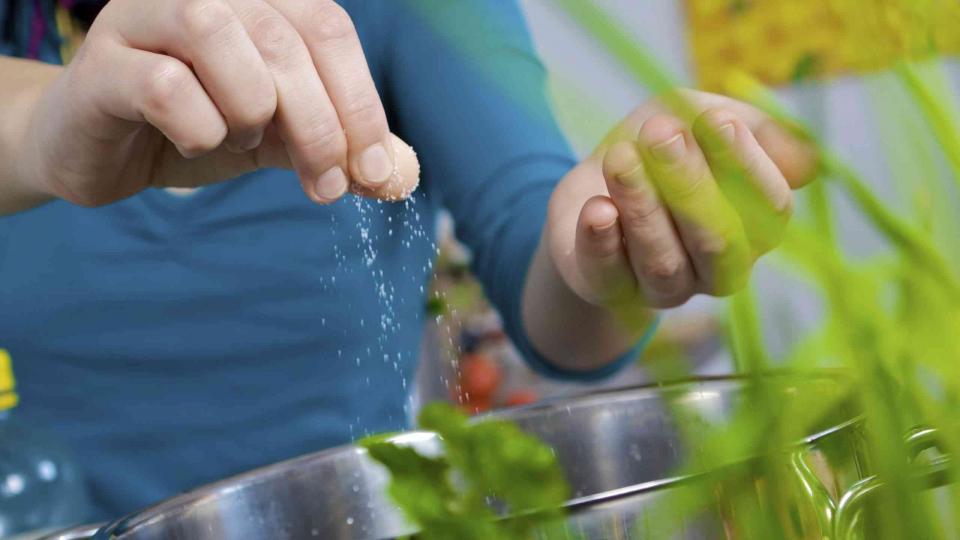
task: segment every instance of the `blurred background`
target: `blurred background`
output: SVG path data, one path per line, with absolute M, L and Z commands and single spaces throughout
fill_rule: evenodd
M 903 48 L 911 48 L 911 17 L 935 17 L 937 49 L 947 53 L 941 62 L 955 103 L 960 94 L 960 31 L 960 4 L 951 3 L 942 14 L 917 1 L 915 13 L 902 2 L 876 0 L 888 6 L 883 21 L 864 21 L 856 2 L 825 0 L 598 0 L 682 85 L 723 93 L 725 76 L 741 70 L 772 86 L 783 101 L 821 136 L 825 144 L 858 169 L 878 195 L 899 211 L 943 204 L 960 210 L 958 195 L 953 189 L 929 201 L 893 179 L 949 175 L 942 155 L 928 151 L 936 146 L 921 117 L 890 70 Z M 503 333 L 496 313 L 484 300 L 481 288 L 469 274 L 470 253 L 456 242 L 449 219 L 440 218 L 441 258 L 428 308 L 435 319 L 427 328 L 413 406 L 434 399 L 450 399 L 472 413 L 547 397 L 647 381 L 650 362 L 683 362 L 690 371 L 702 375 L 728 373 L 733 369 L 719 316 L 724 302 L 702 296 L 665 314 L 655 340 L 629 368 L 605 381 L 590 384 L 549 382 L 528 369 Z M 550 76 L 550 93 L 561 126 L 579 155 L 591 152 L 613 125 L 651 96 L 550 0 L 521 0 L 533 37 Z M 754 272 L 767 344 L 774 357 L 785 354 L 822 316 L 817 296 L 776 257 L 764 258 Z M 840 234 L 847 254 L 868 259 L 883 250 L 884 241 L 839 192 L 834 194 Z M 933 235 L 957 235 L 960 219 L 949 223 L 931 223 L 928 228 Z M 804 212 L 806 193 L 798 194 L 797 212 Z M 890 50 L 877 49 L 876 43 L 889 44 Z M 875 36 L 878 27 L 888 35 Z

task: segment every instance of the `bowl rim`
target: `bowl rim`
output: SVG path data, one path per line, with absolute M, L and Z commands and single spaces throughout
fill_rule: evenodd
M 336 456 L 349 455 L 366 455 L 367 451 L 355 443 L 351 443 L 306 454 L 256 468 L 210 483 L 199 486 L 112 521 L 98 530 L 92 539 L 99 540 L 113 539 L 135 529 L 168 519 L 197 504 L 257 485 L 299 470 L 299 466 L 308 463 L 321 463 Z M 497 419 L 508 420 L 548 410 L 558 410 L 574 403 L 581 404 L 603 399 L 608 403 L 611 396 L 626 398 L 639 392 L 661 394 L 666 391 L 692 385 L 715 384 L 743 384 L 759 378 L 799 378 L 809 381 L 819 380 L 836 382 L 849 376 L 848 370 L 829 368 L 803 372 L 779 369 L 755 374 L 735 374 L 677 378 L 672 380 L 589 390 L 564 396 L 547 398 L 536 403 L 507 408 L 475 416 L 471 420 Z M 573 514 L 598 504 L 642 495 L 699 480 L 715 473 L 718 469 L 690 474 L 679 474 L 570 499 L 561 506 Z M 791 446 L 797 448 L 811 445 L 836 433 L 850 429 L 863 422 L 863 416 L 859 415 L 806 436 Z M 439 440 L 438 436 L 430 431 L 414 429 L 393 434 L 386 440 L 402 443 L 412 443 Z M 745 463 L 755 458 L 749 456 L 723 467 Z
M 661 394 L 672 389 L 704 384 L 745 384 L 758 379 L 788 379 L 810 381 L 838 382 L 850 377 L 850 370 L 839 368 L 820 368 L 813 370 L 802 371 L 786 369 L 773 369 L 753 374 L 734 374 L 682 377 L 665 381 L 610 388 L 593 389 L 574 394 L 549 398 L 530 404 L 507 408 L 478 415 L 473 418 L 480 420 L 485 418 L 511 420 L 530 415 L 567 408 L 572 401 L 581 404 L 601 400 L 609 403 L 611 396 L 626 398 L 634 396 L 639 392 Z M 757 458 L 757 456 L 746 456 L 737 460 L 713 469 L 694 473 L 670 475 L 643 482 L 568 499 L 561 507 L 573 512 L 581 511 L 599 504 L 642 495 L 675 487 L 707 478 L 726 468 L 739 466 Z M 863 414 L 856 414 L 845 420 L 816 431 L 787 446 L 784 450 L 793 451 L 813 445 L 835 434 L 854 429 L 865 421 Z

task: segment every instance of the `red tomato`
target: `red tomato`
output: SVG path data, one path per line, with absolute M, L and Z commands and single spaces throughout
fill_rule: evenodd
M 498 363 L 488 356 L 480 353 L 474 353 L 463 357 L 460 362 L 461 382 L 462 389 L 469 399 L 477 401 L 490 399 L 502 380 L 502 372 Z
M 514 391 L 507 396 L 504 404 L 507 406 L 518 406 L 533 403 L 539 400 L 538 394 L 532 390 L 522 389 Z

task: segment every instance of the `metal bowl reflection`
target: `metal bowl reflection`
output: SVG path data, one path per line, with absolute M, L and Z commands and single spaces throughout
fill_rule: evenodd
M 510 419 L 554 448 L 574 492 L 566 526 L 581 539 L 644 538 L 663 498 L 701 482 L 719 482 L 713 487 L 719 499 L 695 516 L 685 516 L 674 538 L 723 538 L 731 536 L 722 492 L 735 487 L 723 484 L 708 470 L 678 477 L 676 471 L 698 448 L 697 434 L 729 419 L 738 406 L 745 404 L 750 381 L 729 377 L 599 392 L 496 413 L 494 417 Z M 383 468 L 369 459 L 363 449 L 347 445 L 266 467 L 189 492 L 109 525 L 95 535 L 98 540 L 299 540 L 314 538 L 356 540 L 395 538 L 416 532 L 383 493 L 388 479 Z M 775 377 L 778 401 L 787 407 L 799 396 L 817 395 L 817 403 L 832 403 L 818 414 L 818 422 L 785 454 L 784 469 L 817 493 L 793 502 L 799 537 L 823 537 L 831 509 L 850 485 L 864 477 L 856 410 L 843 399 L 843 387 L 831 376 L 802 378 Z M 442 451 L 435 435 L 426 432 L 409 432 L 394 438 L 428 453 Z M 764 499 L 762 481 L 749 484 L 758 500 Z M 752 455 L 730 461 L 730 468 L 751 461 Z

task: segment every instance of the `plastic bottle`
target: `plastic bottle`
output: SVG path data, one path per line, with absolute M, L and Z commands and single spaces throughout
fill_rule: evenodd
M 36 427 L 16 419 L 16 408 L 19 398 L 16 393 L 10 355 L 0 348 L 0 539 L 6 539 L 30 531 L 41 531 L 82 523 L 87 517 L 89 506 L 83 481 L 69 452 L 52 438 L 39 432 Z

